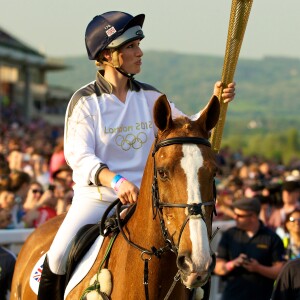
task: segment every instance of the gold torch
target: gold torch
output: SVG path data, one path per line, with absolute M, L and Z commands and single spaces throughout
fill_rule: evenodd
M 253 0 L 233 0 L 232 3 L 229 24 L 226 48 L 223 67 L 221 80 L 223 83 L 223 87 L 226 86 L 233 81 L 233 79 L 238 59 L 243 39 L 252 5 Z M 222 88 L 219 95 L 220 107 L 220 116 L 217 124 L 212 131 L 211 139 L 211 143 L 214 151 L 217 152 L 220 150 L 221 141 L 225 122 L 228 103 L 224 103 L 222 96 L 221 97 L 223 88 Z

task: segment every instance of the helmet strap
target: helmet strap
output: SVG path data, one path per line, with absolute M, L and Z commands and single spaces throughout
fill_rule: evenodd
M 111 49 L 112 65 L 118 72 L 130 79 L 132 79 L 135 74 L 130 74 L 121 69 L 119 61 L 119 57 L 118 56 L 119 52 L 118 49 Z

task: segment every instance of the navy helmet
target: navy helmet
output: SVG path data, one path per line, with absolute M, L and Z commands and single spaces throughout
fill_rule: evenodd
M 85 34 L 85 42 L 88 55 L 90 60 L 97 60 L 99 53 L 105 49 L 110 49 L 117 48 L 131 41 L 144 38 L 144 35 L 142 29 L 143 23 L 145 18 L 145 14 L 140 14 L 134 17 L 130 14 L 118 11 L 111 11 L 105 13 L 101 15 L 95 16 L 92 21 L 88 25 Z

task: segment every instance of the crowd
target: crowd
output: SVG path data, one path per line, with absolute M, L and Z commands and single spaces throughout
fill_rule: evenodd
M 285 261 L 300 258 L 300 160 L 293 160 L 289 166 L 255 156 L 245 157 L 241 151 L 233 151 L 229 148 L 223 148 L 218 155 L 220 170 L 216 177 L 217 197 L 217 216 L 214 220 L 237 220 L 235 231 L 225 233 L 218 249 L 218 256 L 215 274 L 222 276 L 229 287 L 227 298 L 224 293 L 223 299 L 232 299 L 236 283 L 238 289 L 245 284 L 241 281 L 245 280 L 246 284 L 260 282 L 270 286 L 280 272 Z M 0 229 L 29 228 L 36 228 L 51 218 L 67 211 L 71 204 L 73 193 L 72 171 L 65 161 L 63 139 L 63 127 L 50 125 L 39 120 L 35 120 L 25 126 L 22 122 L 1 122 L 0 149 Z M 246 205 L 239 206 L 239 202 L 246 199 L 259 202 L 259 210 L 250 208 Z M 272 269 L 273 275 L 259 271 L 260 266 L 271 267 L 275 265 L 279 268 Z M 253 244 L 262 249 L 267 246 L 268 251 L 253 251 Z M 264 235 L 271 236 L 272 242 L 264 243 Z M 249 229 L 242 224 L 244 220 L 248 225 L 253 224 L 255 230 Z M 235 247 L 235 252 L 231 250 L 230 245 Z M 277 234 L 275 239 L 271 233 Z M 240 281 L 232 281 L 238 277 Z M 250 276 L 254 273 L 260 276 Z M 229 282 L 235 282 L 231 287 Z M 249 298 L 243 296 L 244 300 Z
M 36 121 L 26 126 L 18 123 L 13 123 L 10 125 L 1 124 L 0 156 L 0 229 L 28 228 L 37 227 L 49 219 L 68 210 L 72 197 L 72 172 L 65 160 L 64 155 L 62 132 L 63 128 Z

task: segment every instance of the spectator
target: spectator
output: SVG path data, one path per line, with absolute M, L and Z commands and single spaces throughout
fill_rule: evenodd
M 10 170 L 8 165 L 9 164 L 4 161 L 0 161 L 0 193 L 3 190 L 8 190 L 10 187 L 11 182 L 10 175 Z
M 11 183 L 10 188 L 13 193 L 14 191 L 15 197 L 15 202 L 14 206 L 12 210 L 12 214 L 13 228 L 24 228 L 24 223 L 22 220 L 22 218 L 25 212 L 24 213 L 23 205 L 29 189 L 30 185 L 31 177 L 26 173 L 27 172 L 14 170 L 10 173 Z
M 258 199 L 254 198 L 244 198 L 233 203 L 233 207 L 236 221 L 236 226 L 231 228 L 224 232 L 220 241 L 217 252 L 217 258 L 215 274 L 222 276 L 226 284 L 221 300 L 225 300 L 254 300 L 269 300 L 272 292 L 273 284 L 283 265 L 284 246 L 278 235 L 268 228 L 264 226 L 258 217 L 260 210 L 260 203 Z
M 0 246 L 0 300 L 5 300 L 7 299 L 7 295 L 11 288 L 11 284 L 15 265 L 16 260 L 16 256 L 10 251 Z
M 13 218 L 12 218 L 14 211 L 13 211 L 15 203 L 15 197 L 13 193 L 7 190 L 2 190 L 4 191 L 0 191 L 0 228 L 3 229 L 7 229 L 14 228 Z
M 288 180 L 283 183 L 282 188 L 282 199 L 283 205 L 279 208 L 275 209 L 271 214 L 269 220 L 267 220 L 267 226 L 275 230 L 282 238 L 284 234 L 284 223 L 286 219 L 286 215 L 291 212 L 297 208 L 300 208 L 299 198 L 300 196 L 300 185 L 298 180 L 291 179 L 293 180 Z
M 29 210 L 35 208 L 39 206 L 38 204 L 44 192 L 43 190 L 43 186 L 37 181 L 32 181 L 30 185 L 23 207 L 25 210 Z
M 55 147 L 52 155 L 51 156 L 49 164 L 49 168 L 51 180 L 53 179 L 53 173 L 57 171 L 61 167 L 67 164 L 65 159 L 64 152 L 64 141 L 63 137 L 59 137 L 56 142 L 56 146 Z
M 57 204 L 56 211 L 57 209 L 57 214 L 60 214 L 68 211 L 72 202 L 72 199 L 74 195 L 74 192 L 67 182 L 67 180 L 58 176 L 54 178 L 54 194 L 57 200 Z
M 32 178 L 36 181 L 40 182 L 43 186 L 44 190 L 45 189 L 49 186 L 50 182 L 49 164 L 46 158 L 41 151 L 35 150 L 34 151 L 31 156 L 31 162 L 33 171 L 33 175 Z
M 56 208 L 57 200 L 52 190 L 46 190 L 44 193 L 42 186 L 39 182 L 32 182 L 25 201 L 24 206 L 25 213 L 23 217 L 22 216 L 22 221 L 25 223 L 26 227 L 37 227 L 49 220 L 57 215 Z
M 216 220 L 224 220 L 233 219 L 234 217 L 234 213 L 232 209 L 233 199 L 234 201 L 233 193 L 231 190 L 227 189 L 223 189 L 218 191 L 217 195 L 217 199 L 216 206 L 217 216 L 213 219 Z
M 9 165 L 10 170 L 17 170 L 21 171 L 22 169 L 23 158 L 23 154 L 21 150 L 21 143 L 19 138 L 11 138 L 9 141 L 8 148 L 9 154 L 8 154 L 7 158 Z
M 72 188 L 72 187 L 74 183 L 72 179 L 72 169 L 67 165 L 62 165 L 58 170 L 54 172 L 52 176 L 55 181 L 56 178 L 65 180 L 65 183 L 67 187 Z
M 300 209 L 298 208 L 286 215 L 285 225 L 286 231 L 287 229 L 287 235 L 283 238 L 285 249 L 286 247 L 286 257 L 287 259 L 291 259 L 300 258 Z
M 296 260 L 289 261 L 284 267 L 280 273 L 276 281 L 272 295 L 271 300 L 300 300 L 300 259 L 294 259 Z

